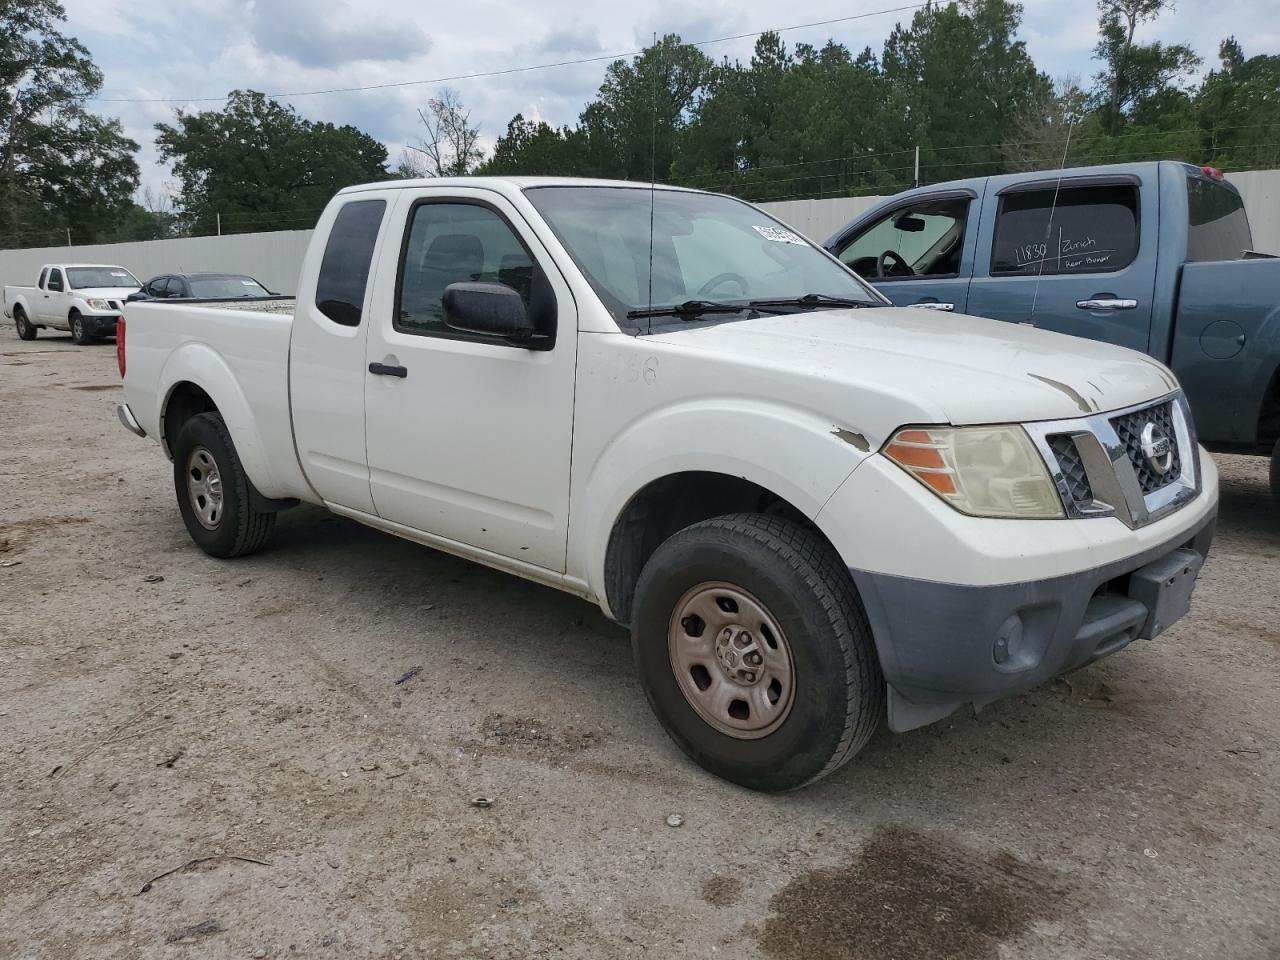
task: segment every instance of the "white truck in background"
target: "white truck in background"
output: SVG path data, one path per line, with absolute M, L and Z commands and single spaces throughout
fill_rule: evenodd
M 125 299 L 142 285 L 128 269 L 113 265 L 73 264 L 57 263 L 42 266 L 35 286 L 5 285 L 3 295 L 3 314 L 14 321 L 20 340 L 35 340 L 38 329 L 47 328 L 69 331 L 76 345 L 86 345 L 103 337 L 115 335 L 116 322 L 122 316 Z
M 651 706 L 676 743 L 707 770 L 754 789 L 792 789 L 830 773 L 862 748 L 884 717 L 899 732 L 939 720 L 963 704 L 983 705 L 1161 633 L 1184 613 L 1215 529 L 1218 474 L 1198 445 L 1181 388 L 1165 366 L 1131 350 L 1000 322 L 892 306 L 838 261 L 746 202 L 700 192 L 603 181 L 463 178 L 374 184 L 342 190 L 321 216 L 304 263 L 292 314 L 194 303 L 129 302 L 117 347 L 125 395 L 119 418 L 135 434 L 155 438 L 172 461 L 177 506 L 193 540 L 214 558 L 241 556 L 266 544 L 278 511 L 305 500 L 378 529 L 582 596 L 631 629 L 635 659 Z

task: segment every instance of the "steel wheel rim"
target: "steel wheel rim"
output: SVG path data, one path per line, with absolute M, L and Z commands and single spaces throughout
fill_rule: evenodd
M 758 739 L 773 733 L 787 718 L 794 702 L 795 666 L 784 632 L 767 607 L 750 593 L 727 582 L 703 582 L 689 589 L 675 605 L 668 629 L 668 648 L 671 667 L 682 694 L 701 719 L 719 732 L 737 739 Z
M 82 339 L 81 325 L 81 321 L 79 317 L 73 317 L 70 322 L 73 339 L 77 340 Z
M 210 452 L 204 446 L 197 446 L 190 453 L 187 464 L 187 486 L 191 508 L 197 520 L 205 529 L 214 530 L 220 525 L 223 515 L 223 491 L 221 478 L 217 463 Z
M 28 331 L 29 323 L 24 313 L 19 313 L 16 318 L 16 322 L 19 334 L 24 334 Z

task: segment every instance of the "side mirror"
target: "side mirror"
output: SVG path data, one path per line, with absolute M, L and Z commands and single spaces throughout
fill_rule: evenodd
M 125 298 L 126 302 L 130 302 L 143 300 L 147 298 L 147 295 L 141 291 L 135 291 Z
M 533 346 L 536 339 L 534 324 L 519 293 L 512 288 L 500 283 L 467 281 L 449 284 L 445 289 L 442 299 L 444 321 L 448 327 L 460 331 L 504 338 Z
M 925 221 L 918 217 L 910 215 L 902 215 L 895 220 L 894 225 L 895 229 L 906 232 L 923 232 L 926 227 Z

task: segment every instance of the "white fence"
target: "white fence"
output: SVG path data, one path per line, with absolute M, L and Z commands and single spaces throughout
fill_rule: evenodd
M 284 231 L 278 232 L 111 244 L 0 251 L 0 283 L 34 285 L 41 264 L 55 262 L 105 263 L 126 266 L 142 280 L 167 272 L 221 271 L 250 274 L 274 292 L 295 294 L 297 279 L 311 231 Z M 760 206 L 819 243 L 884 198 L 880 197 L 855 197 L 766 203 Z M 1228 178 L 1240 190 L 1251 220 L 1255 250 L 1280 255 L 1280 169 L 1228 174 Z
M 0 251 L 0 279 L 5 284 L 35 285 L 41 265 L 48 263 L 98 263 L 125 266 L 143 281 L 162 273 L 211 271 L 249 274 L 273 292 L 293 294 L 304 255 L 312 230 L 273 232 L 121 243 Z

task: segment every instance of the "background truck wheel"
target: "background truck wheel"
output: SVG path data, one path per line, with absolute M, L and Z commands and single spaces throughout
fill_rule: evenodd
M 80 314 L 76 311 L 72 311 L 69 317 L 69 322 L 70 330 L 73 341 L 76 345 L 87 345 L 92 343 L 93 339 L 87 332 L 84 322 Z
M 1270 484 L 1273 497 L 1277 506 L 1280 506 L 1280 440 L 1278 440 L 1272 452 L 1270 467 Z
M 180 430 L 173 448 L 175 492 L 186 528 L 197 545 L 209 555 L 220 558 L 231 558 L 254 552 L 266 544 L 274 527 L 276 513 L 257 511 L 252 504 L 253 487 L 235 451 L 232 440 L 221 417 L 215 413 L 203 413 L 188 420 Z
M 14 307 L 14 316 L 15 324 L 19 338 L 24 341 L 31 341 L 36 339 L 37 333 L 35 326 L 31 324 L 24 311 L 20 306 Z
M 693 760 L 717 775 L 751 789 L 777 791 L 799 787 L 831 773 L 864 747 L 886 711 L 884 683 L 866 617 L 850 577 L 832 548 L 815 533 L 784 519 L 741 513 L 705 521 L 678 532 L 659 547 L 645 565 L 637 587 L 632 620 L 633 649 L 646 695 L 665 730 Z

